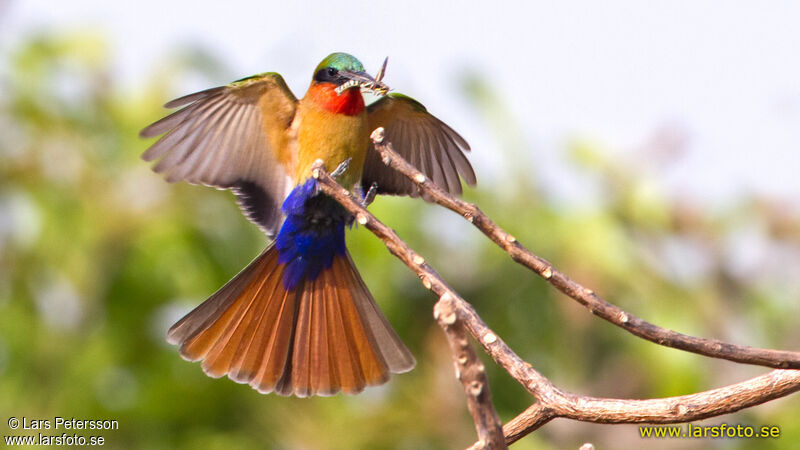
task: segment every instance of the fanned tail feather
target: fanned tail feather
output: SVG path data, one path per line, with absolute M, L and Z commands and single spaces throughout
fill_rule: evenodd
M 332 395 L 340 391 L 350 394 L 359 393 L 365 386 L 382 384 L 388 380 L 390 373 L 401 373 L 412 369 L 416 365 L 413 357 L 382 314 L 357 271 L 348 252 L 335 256 L 332 264 L 312 280 L 303 280 L 291 290 L 286 290 L 282 281 L 285 265 L 279 263 L 277 249 L 272 244 L 240 273 L 208 299 L 170 328 L 167 338 L 169 342 L 180 346 L 180 354 L 189 361 L 202 361 L 203 370 L 212 377 L 227 376 L 236 382 L 247 383 L 260 392 L 303 397 L 314 395 Z

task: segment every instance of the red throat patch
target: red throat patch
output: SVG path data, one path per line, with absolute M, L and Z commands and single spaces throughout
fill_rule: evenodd
M 319 105 L 329 112 L 351 116 L 358 115 L 364 110 L 365 106 L 363 98 L 358 88 L 350 88 L 339 94 L 336 93 L 336 86 L 331 83 L 314 83 L 309 89 L 307 94 L 313 102 Z

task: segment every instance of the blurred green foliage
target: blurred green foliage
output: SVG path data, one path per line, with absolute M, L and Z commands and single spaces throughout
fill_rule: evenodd
M 349 248 L 382 309 L 419 360 L 417 369 L 358 396 L 303 399 L 259 395 L 248 387 L 206 377 L 198 365 L 183 361 L 164 340 L 165 328 L 233 276 L 266 245 L 265 237 L 240 214 L 229 193 L 180 184 L 168 186 L 138 157 L 148 144 L 138 139 L 138 130 L 163 114 L 160 103 L 186 90 L 177 83 L 188 76 L 218 83 L 225 66 L 201 51 L 184 53 L 161 66 L 150 82 L 133 91 L 114 80 L 109 51 L 97 35 L 35 35 L 2 61 L 0 117 L 0 417 L 51 418 L 55 416 L 117 419 L 121 428 L 103 433 L 110 448 L 458 448 L 473 443 L 474 431 L 452 368 L 446 344 L 430 313 L 434 299 L 370 232 L 360 228 L 348 234 Z M 577 139 L 568 145 L 576 173 L 590 181 L 600 199 L 590 207 L 558 204 L 536 173 L 536 152 L 525 143 L 523 131 L 479 76 L 463 78 L 463 93 L 500 137 L 502 180 L 481 185 L 466 195 L 528 247 L 609 300 L 652 322 L 687 333 L 756 346 L 798 348 L 800 224 L 796 213 L 768 199 L 746 198 L 735 204 L 714 208 L 686 198 L 672 199 L 653 182 L 654 169 L 612 157 L 595 142 Z M 687 394 L 743 380 L 766 371 L 664 349 L 640 340 L 597 319 L 516 264 L 467 223 L 451 213 L 413 199 L 380 198 L 371 209 L 430 261 L 520 355 L 563 388 L 588 395 L 639 398 Z M 601 448 L 792 448 L 800 439 L 800 404 L 795 396 L 706 422 L 781 426 L 781 440 L 641 441 L 634 426 L 606 426 L 556 421 L 518 443 L 515 448 L 576 448 L 588 440 Z M 508 375 L 486 360 L 493 393 L 500 416 L 507 421 L 528 406 L 532 400 Z

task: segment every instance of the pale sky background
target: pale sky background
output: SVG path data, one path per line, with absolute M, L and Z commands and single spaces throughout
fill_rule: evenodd
M 690 195 L 708 203 L 730 200 L 750 191 L 798 201 L 800 168 L 800 2 L 680 1 L 587 1 L 531 2 L 333 1 L 313 2 L 142 0 L 127 3 L 104 0 L 6 0 L 0 11 L 0 51 L 8 51 L 30 31 L 44 29 L 56 32 L 89 29 L 109 36 L 115 58 L 112 64 L 133 93 L 176 46 L 194 45 L 208 48 L 230 65 L 235 78 L 263 71 L 280 71 L 298 97 L 303 93 L 319 60 L 332 51 L 352 52 L 373 74 L 385 55 L 391 56 L 386 80 L 393 88 L 417 98 L 471 141 L 479 178 L 489 182 L 498 177 L 498 140 L 477 110 L 464 98 L 456 79 L 466 69 L 484 74 L 521 127 L 540 172 L 564 199 L 589 199 L 591 186 L 563 178 L 566 141 L 576 137 L 592 138 L 622 157 L 636 160 L 638 148 L 664 125 L 687 133 L 687 152 L 674 164 L 658 172 L 658 180 L 672 195 Z M 191 85 L 175 96 L 206 87 Z

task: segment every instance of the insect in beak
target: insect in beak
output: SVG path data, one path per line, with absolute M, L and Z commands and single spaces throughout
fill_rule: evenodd
M 339 72 L 343 75 L 350 79 L 336 88 L 337 94 L 341 95 L 341 93 L 350 88 L 359 87 L 363 90 L 374 93 L 379 96 L 386 95 L 390 89 L 382 80 L 385 74 L 386 66 L 388 62 L 388 56 L 384 61 L 375 79 L 365 72 Z

